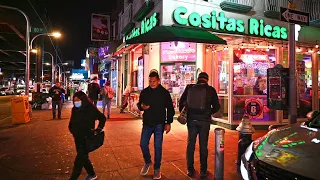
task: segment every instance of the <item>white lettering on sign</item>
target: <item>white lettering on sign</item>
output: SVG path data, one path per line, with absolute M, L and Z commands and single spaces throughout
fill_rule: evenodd
M 297 14 L 289 12 L 288 8 L 282 15 L 286 20 L 287 21 L 292 20 L 301 22 L 308 23 L 308 16 Z

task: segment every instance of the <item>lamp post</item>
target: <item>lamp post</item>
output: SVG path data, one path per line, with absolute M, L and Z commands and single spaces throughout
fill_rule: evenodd
M 55 67 L 58 67 L 58 71 L 59 73 L 58 73 L 59 74 L 58 80 L 60 81 L 60 78 L 61 78 L 61 66 L 63 66 L 63 65 L 68 65 L 68 63 L 60 63 L 55 65 Z M 61 66 L 60 65 L 61 65 Z
M 50 52 L 44 51 L 45 54 L 49 54 L 51 57 L 51 63 L 52 67 L 51 70 L 52 76 L 51 80 L 52 82 L 51 83 L 53 87 L 54 84 L 55 72 L 54 74 L 55 70 L 54 61 L 54 57 L 53 56 Z
M 28 96 L 29 94 L 29 88 L 30 70 L 30 50 L 29 46 L 30 38 L 30 22 L 28 16 L 21 10 L 17 8 L 8 6 L 0 5 L 0 8 L 8 9 L 20 12 L 25 17 L 26 21 L 26 65 L 25 80 L 26 84 L 25 89 L 25 95 Z
M 33 45 L 32 47 L 33 43 L 33 42 L 37 37 L 42 36 L 52 36 L 57 38 L 61 36 L 61 33 L 57 32 L 52 32 L 54 33 L 45 33 L 39 34 L 33 37 L 30 44 L 30 49 L 32 49 Z

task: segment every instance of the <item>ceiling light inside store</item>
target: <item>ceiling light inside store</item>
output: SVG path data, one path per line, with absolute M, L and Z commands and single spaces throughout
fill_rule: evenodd
M 210 50 L 207 48 L 206 51 L 207 52 Z
M 301 52 L 302 51 L 300 47 L 296 49 L 296 52 Z
M 313 49 L 308 49 L 310 50 L 307 52 L 312 53 L 314 52 Z
M 318 44 L 314 47 L 319 48 L 319 45 Z
M 320 51 L 316 52 L 319 54 L 320 54 Z

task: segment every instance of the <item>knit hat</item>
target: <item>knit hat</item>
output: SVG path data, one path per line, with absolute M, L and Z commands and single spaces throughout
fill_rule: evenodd
M 207 73 L 206 72 L 202 72 L 198 75 L 198 79 L 202 78 L 205 79 L 209 80 L 209 77 Z

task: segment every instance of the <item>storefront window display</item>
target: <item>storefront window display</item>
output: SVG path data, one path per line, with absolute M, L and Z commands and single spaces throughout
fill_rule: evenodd
M 306 118 L 307 113 L 311 111 L 312 109 L 312 59 L 311 55 L 300 53 L 296 53 L 296 57 L 297 81 L 297 87 L 298 101 L 299 99 L 297 106 L 297 118 Z M 283 117 L 284 119 L 288 119 L 288 110 L 284 110 L 283 113 Z M 284 52 L 284 61 L 287 61 L 288 57 L 288 52 Z
M 241 120 L 245 112 L 250 117 L 252 121 L 276 121 L 275 110 L 269 109 L 267 107 L 267 85 L 266 81 L 267 77 L 267 69 L 275 67 L 276 61 L 276 49 L 251 49 L 238 49 L 233 52 L 234 63 L 233 68 L 234 72 L 233 95 L 234 93 L 233 104 L 233 120 Z
M 184 91 L 185 87 L 189 84 L 191 84 L 195 83 L 195 78 L 196 68 L 195 64 L 186 64 L 179 63 L 175 64 L 171 64 L 161 65 L 161 83 L 170 93 L 171 94 L 174 105 L 175 108 L 179 107 L 178 106 L 179 99 Z
M 196 47 L 197 45 L 196 43 L 180 42 L 162 42 L 161 45 L 161 83 L 171 94 L 173 102 L 175 108 L 178 108 L 178 103 L 180 97 L 184 91 L 185 87 L 189 84 L 195 83 L 196 67 L 195 63 L 197 59 Z
M 213 78 L 214 83 L 213 83 L 215 88 L 216 88 L 218 94 L 219 100 L 221 107 L 219 111 L 215 115 L 216 118 L 220 118 L 223 119 L 228 120 L 228 93 L 229 73 L 229 59 L 230 61 L 229 55 L 229 51 L 225 50 L 223 51 L 219 51 L 215 53 L 216 58 L 215 58 L 218 69 L 217 74 L 213 76 L 215 77 Z M 216 77 L 218 77 L 218 78 L 214 78 Z
M 138 108 L 136 104 L 138 103 L 141 90 L 143 90 L 143 80 L 144 82 L 143 75 L 143 58 L 142 56 L 135 59 L 133 59 L 132 64 L 131 83 L 132 83 L 133 91 L 130 95 L 129 104 L 129 110 L 134 113 L 138 115 L 141 115 L 141 112 Z

